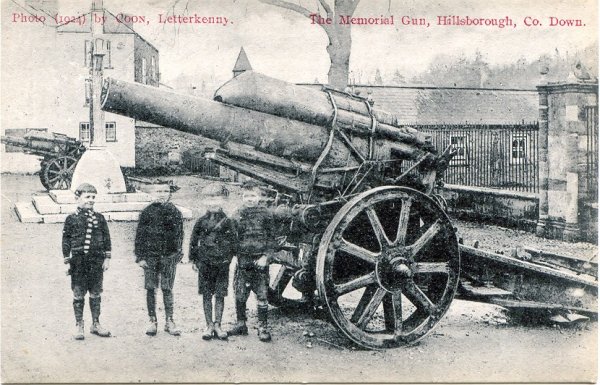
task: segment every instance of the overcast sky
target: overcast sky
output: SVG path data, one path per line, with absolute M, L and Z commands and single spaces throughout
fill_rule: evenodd
M 383 74 L 392 74 L 397 68 L 407 79 L 426 69 L 434 57 L 439 54 L 472 56 L 478 49 L 490 64 L 500 64 L 512 62 L 522 57 L 532 60 L 544 53 L 572 51 L 597 43 L 597 4 L 595 0 L 544 1 L 496 0 L 491 5 L 479 0 L 460 1 L 376 0 L 362 0 L 353 16 L 364 17 L 394 16 L 395 26 L 352 26 L 352 43 L 351 70 L 369 77 L 379 68 Z M 105 7 L 115 14 L 122 13 L 145 16 L 150 23 L 133 26 L 139 33 L 159 49 L 162 79 L 167 84 L 181 76 L 227 80 L 240 48 L 244 47 L 254 69 L 271 76 L 294 82 L 326 81 L 329 62 L 325 48 L 327 44 L 326 35 L 318 25 L 311 25 L 310 20 L 296 13 L 260 3 L 256 0 L 104 0 Z M 29 34 L 24 26 L 9 22 L 11 10 L 26 0 L 1 0 L 4 4 L 2 17 L 3 31 L 3 61 L 10 60 L 6 55 L 18 42 L 8 37 L 19 36 L 26 48 L 44 43 L 38 32 Z M 435 25 L 439 15 L 450 15 L 493 18 L 511 17 L 517 28 L 477 27 L 443 27 Z M 158 23 L 158 14 L 173 14 L 180 15 L 225 16 L 233 23 L 228 25 L 167 25 Z M 59 13 L 66 15 L 78 15 L 89 11 L 91 0 L 60 0 Z M 581 19 L 585 26 L 552 28 L 547 25 L 551 16 L 563 19 Z M 400 25 L 404 14 L 416 18 L 426 18 L 431 27 Z M 543 26 L 526 28 L 522 20 L 527 16 L 539 19 Z M 292 1 L 315 11 L 318 0 L 305 1 Z M 27 39 L 36 39 L 27 44 Z M 2 76 L 11 76 L 3 71 Z

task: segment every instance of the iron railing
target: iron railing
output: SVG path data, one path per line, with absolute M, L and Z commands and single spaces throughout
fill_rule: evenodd
M 516 191 L 537 193 L 539 189 L 538 154 L 538 123 L 519 123 L 521 124 L 501 125 L 471 124 L 451 125 L 441 124 L 412 126 L 431 136 L 432 141 L 437 150 L 441 151 L 450 144 L 458 151 L 443 177 L 444 183 L 468 186 L 485 187 Z
M 587 136 L 586 168 L 586 186 L 589 199 L 598 202 L 598 106 L 589 106 L 584 108 Z

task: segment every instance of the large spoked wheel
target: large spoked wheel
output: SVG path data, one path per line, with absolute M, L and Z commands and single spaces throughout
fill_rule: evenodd
M 44 180 L 42 183 L 47 189 L 65 190 L 70 188 L 73 174 L 76 165 L 78 161 L 76 158 L 69 156 L 62 156 L 45 162 L 45 166 L 42 172 Z
M 47 165 L 46 161 L 41 161 L 40 166 L 39 179 L 43 186 L 46 190 L 50 190 L 50 186 L 47 183 L 46 179 L 45 172 Z
M 327 305 L 332 318 L 342 332 L 355 343 L 368 348 L 385 348 L 402 346 L 414 343 L 432 331 L 448 309 L 454 296 L 459 279 L 460 259 L 458 244 L 453 226 L 447 216 L 432 199 L 422 193 L 408 188 L 391 186 L 372 189 L 357 196 L 347 203 L 335 216 L 322 237 L 317 258 L 317 286 L 321 297 Z

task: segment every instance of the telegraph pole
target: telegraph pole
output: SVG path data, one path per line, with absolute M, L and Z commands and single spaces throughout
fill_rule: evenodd
M 104 113 L 101 109 L 101 96 L 103 77 L 103 59 L 105 55 L 104 42 L 101 38 L 94 38 L 92 42 L 92 60 L 90 72 L 91 76 L 91 99 L 89 104 L 90 112 L 90 147 L 106 147 L 106 132 L 104 122 Z
M 107 148 L 106 141 L 106 132 L 104 118 L 104 113 L 101 109 L 101 99 L 103 79 L 103 60 L 106 53 L 105 41 L 102 39 L 104 31 L 104 12 L 102 0 L 93 0 L 90 16 L 91 28 L 91 52 L 90 77 L 87 81 L 91 88 L 89 96 L 90 144 L 89 149 L 85 151 L 75 168 L 72 180 L 71 188 L 76 189 L 80 183 L 86 182 L 94 185 L 100 194 L 117 194 L 126 192 L 126 184 L 118 160 Z

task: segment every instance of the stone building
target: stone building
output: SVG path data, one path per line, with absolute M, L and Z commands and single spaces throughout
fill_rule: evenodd
M 90 11 L 80 15 L 76 20 L 56 25 L 50 23 L 27 26 L 29 32 L 39 35 L 39 39 L 34 39 L 30 46 L 24 46 L 14 52 L 16 56 L 22 55 L 22 67 L 18 73 L 27 91 L 5 105 L 11 105 L 3 110 L 2 126 L 4 135 L 22 135 L 32 129 L 65 134 L 89 144 L 90 137 L 89 114 L 89 75 L 91 59 L 92 27 L 96 28 L 94 37 L 103 39 L 106 54 L 103 60 L 104 76 L 158 86 L 160 81 L 159 50 L 133 29 L 129 18 L 122 14 L 115 15 L 103 7 L 102 1 L 95 0 Z M 135 167 L 135 120 L 106 112 L 105 116 L 106 142 L 107 148 L 124 167 Z M 4 172 L 35 172 L 40 168 L 36 157 L 18 152 L 2 153 L 2 168 Z M 3 55 L 4 62 L 14 66 L 13 59 Z M 10 73 L 3 70 L 3 75 Z M 5 12 L 12 9 L 4 8 Z

